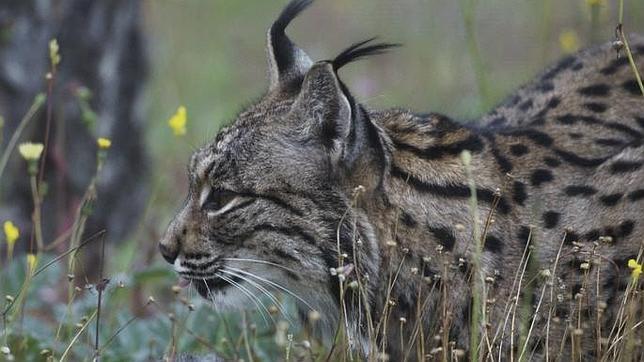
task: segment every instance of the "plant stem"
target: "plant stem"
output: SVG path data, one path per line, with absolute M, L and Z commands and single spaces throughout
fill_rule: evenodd
M 46 120 L 45 133 L 43 153 L 42 154 L 39 172 L 38 185 L 42 184 L 44 176 L 45 167 L 47 158 L 51 128 L 51 124 L 53 105 L 53 89 L 56 77 L 56 68 L 53 63 L 51 66 L 51 71 L 47 75 L 47 99 Z
M 103 235 L 106 231 L 100 231 L 90 237 L 75 249 L 71 249 L 64 253 L 58 256 L 34 272 L 31 276 L 31 278 L 35 277 L 47 269 L 47 268 L 63 258 L 77 249 L 79 249 L 96 239 L 96 237 Z M 23 293 L 25 289 L 23 284 L 14 297 L 13 301 L 8 304 L 2 312 L 2 316 L 5 317 L 11 309 L 18 299 Z
M 32 217 L 33 226 L 34 226 L 37 250 L 36 254 L 43 250 L 44 246 L 43 236 L 42 231 L 41 200 L 41 196 L 38 185 L 36 175 L 30 176 L 30 181 L 34 206 Z
M 110 345 L 113 340 L 124 330 L 132 323 L 140 317 L 137 316 L 133 316 L 121 326 L 117 329 L 115 333 L 105 342 L 98 352 L 98 354 L 102 353 L 103 350 Z
M 71 349 L 82 333 L 90 323 L 92 319 L 96 316 L 97 312 L 96 309 L 90 316 L 80 329 L 74 336 L 65 350 L 61 356 L 60 361 L 60 362 L 64 362 L 64 361 Z
M 627 39 L 624 33 L 623 26 L 621 20 L 617 27 L 617 32 L 620 39 L 623 42 L 626 54 L 628 58 L 631 67 L 635 76 L 639 89 L 644 97 L 644 85 L 636 65 Z M 623 10 L 620 6 L 620 11 L 624 11 Z M 621 0 L 620 3 L 621 5 Z M 620 17 L 621 19 L 621 14 Z
M 75 268 L 75 263 L 78 246 L 85 228 L 85 225 L 90 213 L 88 212 L 87 208 L 90 203 L 94 201 L 96 194 L 95 186 L 96 182 L 96 176 L 94 176 L 91 181 L 79 205 L 76 215 L 74 223 L 72 227 L 72 234 L 70 238 L 70 249 L 74 249 L 68 263 L 68 273 L 73 275 Z M 71 297 L 71 289 L 69 294 Z
M 461 8 L 465 31 L 467 46 L 476 78 L 480 101 L 479 111 L 490 105 L 491 99 L 488 82 L 483 62 L 477 42 L 475 32 L 475 13 L 477 0 L 461 0 Z
M 99 358 L 99 347 L 100 325 L 101 308 L 102 302 L 102 298 L 103 292 L 107 286 L 108 280 L 103 278 L 104 255 L 105 251 L 105 240 L 104 235 L 101 239 L 101 251 L 99 267 L 100 269 L 99 278 L 99 282 L 95 285 L 98 292 L 97 309 L 96 325 L 95 338 L 95 359 L 98 360 Z
M 463 163 L 470 191 L 470 211 L 472 216 L 473 228 L 473 235 L 475 243 L 475 250 L 472 269 L 472 313 L 470 343 L 470 361 L 479 361 L 478 353 L 479 335 L 481 325 L 480 321 L 483 308 L 481 304 L 481 300 L 483 279 L 480 273 L 480 264 L 482 244 L 481 235 L 479 228 L 479 215 L 478 210 L 476 186 L 471 167 L 471 155 L 469 151 L 464 151 L 461 155 L 461 159 Z
M 601 8 L 602 5 L 599 3 L 595 3 L 590 6 L 590 38 L 592 43 L 598 42 L 599 38 L 599 33 L 600 27 L 599 20 Z
M 35 97 L 33 102 L 29 109 L 25 115 L 21 120 L 9 141 L 5 150 L 2 155 L 0 159 L 0 179 L 1 179 L 9 158 L 24 129 L 29 122 L 36 114 L 40 109 L 46 98 L 44 94 L 40 93 Z
M 541 8 L 541 26 L 540 30 L 541 34 L 541 55 L 540 64 L 544 64 L 547 62 L 549 53 L 549 47 L 551 43 L 552 15 L 552 0 L 541 0 L 542 7 Z

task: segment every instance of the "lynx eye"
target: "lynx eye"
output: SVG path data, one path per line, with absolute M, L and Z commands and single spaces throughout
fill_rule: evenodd
M 202 203 L 201 208 L 203 211 L 210 212 L 217 211 L 221 209 L 231 202 L 237 195 L 237 194 L 231 191 L 223 189 L 211 189 L 206 191 L 209 192 Z

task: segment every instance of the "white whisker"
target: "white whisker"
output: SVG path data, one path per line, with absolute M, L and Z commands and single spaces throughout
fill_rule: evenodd
M 204 284 L 205 285 L 208 292 L 207 295 L 208 295 L 208 299 L 212 302 L 214 302 L 214 297 L 205 279 L 203 277 L 202 280 Z
M 246 288 L 229 278 L 223 275 L 219 274 L 218 277 L 219 277 L 230 284 L 236 288 L 250 299 L 256 305 L 266 324 L 268 325 L 268 321 L 265 316 L 264 311 L 270 318 L 274 325 L 275 321 L 265 305 Z
M 298 272 L 293 269 L 287 267 L 279 264 L 268 261 L 262 260 L 253 259 L 241 258 L 224 258 L 221 260 L 230 261 L 251 262 L 268 265 L 274 266 L 296 274 L 298 274 Z
M 283 291 L 295 298 L 307 306 L 311 311 L 316 309 L 312 307 L 309 303 L 298 295 L 291 291 L 287 288 L 277 283 L 264 278 L 258 276 L 252 273 L 239 269 L 231 267 L 227 267 L 227 269 L 246 275 L 266 283 Z
M 282 303 L 269 291 L 258 283 L 244 276 L 234 272 L 224 269 L 219 270 L 224 273 L 228 274 L 243 280 L 247 282 L 267 296 L 276 306 L 287 320 L 289 324 L 294 325 L 293 321 L 291 320 Z

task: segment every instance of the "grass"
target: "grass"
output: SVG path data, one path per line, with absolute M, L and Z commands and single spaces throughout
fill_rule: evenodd
M 343 314 L 333 344 L 325 345 L 314 332 L 320 316 L 313 311 L 304 322 L 290 321 L 285 315 L 296 315 L 292 297 L 278 293 L 259 300 L 257 310 L 222 314 L 185 289 L 174 287 L 175 277 L 163 262 L 147 253 L 152 247 L 139 248 L 140 239 L 152 239 L 179 200 L 171 197 L 184 181 L 180 173 L 193 143 L 204 141 L 195 135 L 212 135 L 224 119 L 232 117 L 236 109 L 232 105 L 260 90 L 256 80 L 263 78 L 262 45 L 264 24 L 249 23 L 247 39 L 253 39 L 252 53 L 229 57 L 220 48 L 251 52 L 242 45 L 230 41 L 226 19 L 247 14 L 249 7 L 236 4 L 219 11 L 221 5 L 185 5 L 185 10 L 172 3 L 147 3 L 147 22 L 158 44 L 173 44 L 170 49 L 152 48 L 156 73 L 152 80 L 150 105 L 152 119 L 165 119 L 179 103 L 189 104 L 194 135 L 186 143 L 175 140 L 162 122 L 149 126 L 148 141 L 158 172 L 149 205 L 138 230 L 133 231 L 132 240 L 117 248 L 108 246 L 100 265 L 106 276 L 98 281 L 79 280 L 83 274 L 79 261 L 86 247 L 102 247 L 103 233 L 87 236 L 83 228 L 97 194 L 94 186 L 101 176 L 101 165 L 110 149 L 96 151 L 96 175 L 84 193 L 72 228 L 48 244 L 37 231 L 29 242 L 30 255 L 8 255 L 1 264 L 0 289 L 3 297 L 0 360 L 72 361 L 99 358 L 104 361 L 154 360 L 188 351 L 205 354 L 214 353 L 236 360 L 349 361 L 362 359 L 350 337 L 346 314 L 348 295 L 355 295 L 366 316 L 371 316 L 363 281 L 338 278 Z M 542 37 L 543 47 L 520 44 L 520 49 L 539 49 L 538 60 L 555 57 L 548 49 L 558 30 L 579 21 L 577 9 L 571 10 L 566 3 L 568 19 L 552 16 L 552 3 L 510 5 L 496 1 L 486 4 L 463 0 L 460 16 L 434 16 L 444 10 L 435 3 L 406 16 L 425 16 L 414 24 L 429 24 L 429 31 L 415 33 L 404 24 L 395 25 L 402 38 L 412 44 L 409 54 L 420 54 L 420 61 L 409 55 L 409 74 L 375 74 L 365 62 L 366 75 L 355 69 L 347 75 L 362 99 L 381 106 L 409 104 L 419 109 L 434 109 L 468 117 L 483 111 L 544 63 L 532 63 L 515 68 L 492 63 L 490 51 L 479 44 L 497 40 L 496 30 L 481 31 L 481 17 L 489 18 L 491 10 L 502 12 L 501 20 L 520 19 L 521 27 L 530 26 L 531 6 L 543 6 L 548 21 L 533 26 Z M 533 270 L 529 261 L 534 250 L 527 245 L 511 285 L 515 299 L 497 302 L 487 291 L 487 278 L 479 274 L 479 256 L 473 265 L 471 335 L 470 346 L 457 346 L 448 334 L 454 319 L 447 282 L 457 267 L 443 250 L 437 250 L 434 257 L 446 260 L 438 278 L 445 281 L 438 290 L 430 277 L 418 293 L 419 305 L 414 319 L 392 319 L 397 304 L 388 302 L 375 321 L 367 318 L 370 359 L 384 359 L 388 332 L 398 330 L 400 347 L 408 358 L 444 360 L 496 360 L 500 358 L 491 345 L 506 338 L 512 346 L 512 360 L 530 360 L 536 325 L 525 313 L 530 305 L 519 296 L 532 290 L 538 278 L 546 282 L 537 292 L 536 308 L 547 308 L 546 335 L 555 324 L 567 323 L 555 315 L 560 292 L 553 277 L 565 256 L 559 251 L 554 264 L 543 270 Z M 621 298 L 615 325 L 608 331 L 594 330 L 597 359 L 608 361 L 635 359 L 641 349 L 642 307 L 643 301 L 641 283 L 630 282 Z M 56 53 L 52 51 L 45 95 L 38 95 L 4 148 L 0 160 L 0 177 L 26 126 L 50 97 L 56 78 Z M 191 29 L 193 16 L 206 23 L 203 13 L 216 18 L 209 31 L 219 43 L 197 55 L 189 53 L 204 46 L 188 39 L 198 31 L 177 33 L 174 20 Z M 590 299 L 582 293 L 573 303 L 573 313 L 563 339 L 571 339 L 571 354 L 579 356 L 582 305 Z M 607 4 L 594 3 L 586 20 L 591 30 L 588 39 L 599 39 L 612 25 L 606 19 Z M 39 205 L 43 194 L 42 176 L 47 165 L 40 161 L 36 173 L 23 175 L 33 189 L 35 229 L 40 223 Z M 504 311 L 505 322 L 520 338 L 486 328 L 490 309 L 498 306 Z M 378 19 L 363 16 L 364 23 L 378 30 L 389 4 L 365 2 L 360 4 Z M 428 329 L 423 325 L 430 295 L 439 294 L 440 317 Z M 372 90 L 402 83 L 418 86 L 419 92 L 379 94 Z M 339 276 L 360 271 L 359 259 L 347 260 L 339 250 Z M 486 226 L 473 237 L 480 245 L 494 214 L 476 216 L 476 198 L 472 198 L 473 222 L 484 216 Z M 396 286 L 403 261 L 390 266 L 389 292 Z M 622 25 L 616 33 L 634 70 L 634 63 Z M 279 7 L 261 2 L 254 11 L 269 13 Z M 464 33 L 443 31 L 454 27 L 454 19 L 464 22 Z M 584 271 L 584 284 L 597 283 L 600 277 Z M 643 5 L 633 4 L 633 20 L 644 14 Z M 623 2 L 619 1 L 619 23 L 638 24 L 624 19 Z M 352 25 L 338 24 L 341 33 L 358 32 Z M 402 331 L 408 325 L 413 325 L 412 339 L 405 340 Z M 257 63 L 235 65 L 240 58 L 257 59 Z M 66 245 L 66 251 L 54 255 L 52 245 Z M 591 254 L 588 263 L 602 263 L 601 255 Z M 88 101 L 81 103 L 84 114 L 93 114 Z M 52 102 L 46 102 L 46 118 L 51 119 Z M 607 307 L 597 303 L 594 307 L 600 316 Z M 365 85 L 373 76 L 380 84 L 376 87 Z M 354 203 L 360 203 L 361 190 L 355 190 Z M 336 50 L 347 44 L 337 42 L 329 36 Z M 342 9 L 347 4 L 336 2 L 328 7 Z M 297 35 L 311 40 L 315 31 Z M 499 39 L 511 47 L 511 35 Z M 182 61 L 173 60 L 172 52 L 182 54 Z M 319 23 L 297 25 L 314 29 Z M 395 68 L 380 63 L 377 69 Z M 496 85 L 487 79 L 501 79 Z M 640 76 L 636 77 L 644 95 Z M 24 234 L 18 242 L 27 243 Z

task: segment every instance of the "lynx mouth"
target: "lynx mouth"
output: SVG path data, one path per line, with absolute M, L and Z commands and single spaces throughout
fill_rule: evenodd
M 211 300 L 216 293 L 221 293 L 230 287 L 234 285 L 230 282 L 219 277 L 216 276 L 212 278 L 195 279 L 191 279 L 191 281 L 199 295 L 205 299 Z M 241 282 L 240 278 L 230 277 L 233 283 L 237 283 Z

